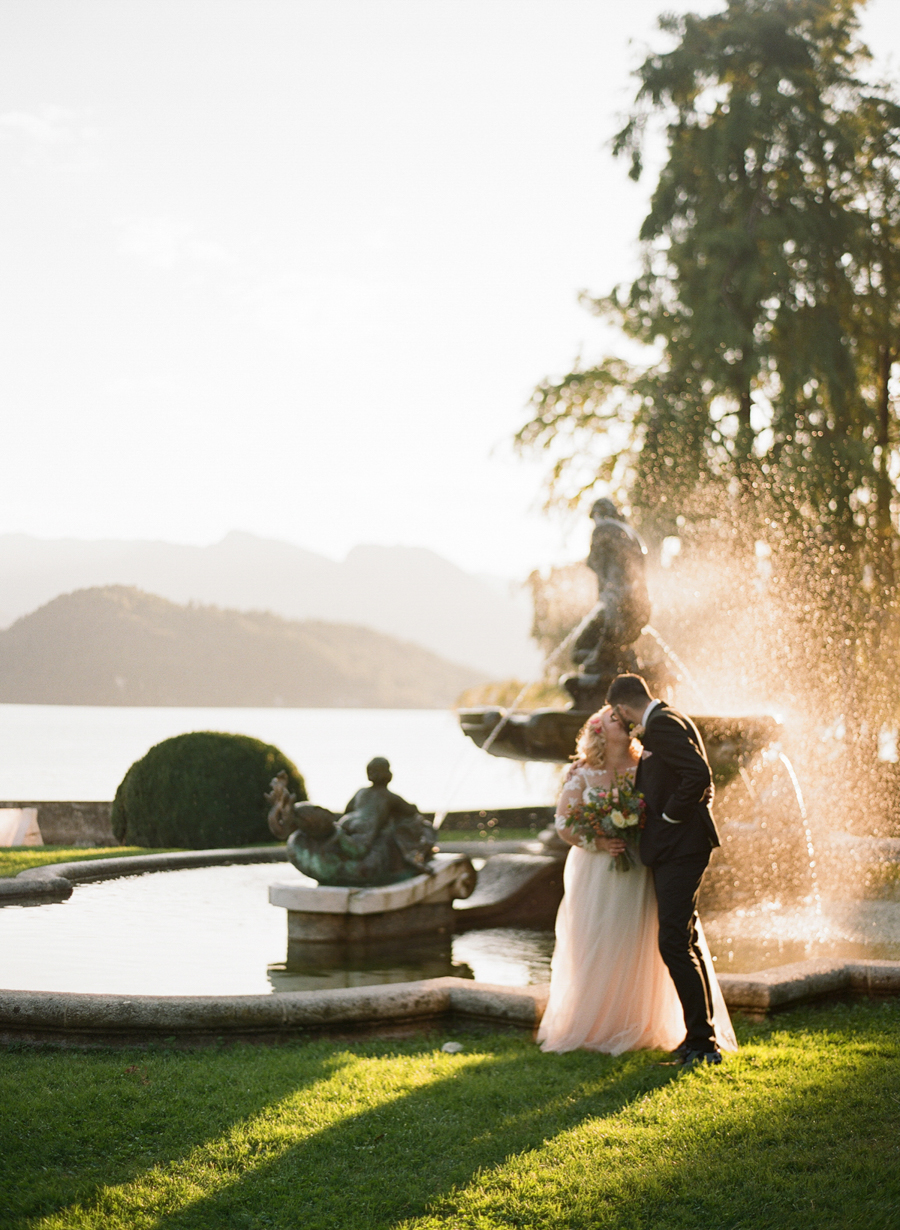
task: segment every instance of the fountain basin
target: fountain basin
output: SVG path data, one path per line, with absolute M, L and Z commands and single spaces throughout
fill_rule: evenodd
M 487 749 L 489 754 L 518 760 L 566 763 L 573 757 L 578 732 L 590 715 L 589 711 L 544 709 L 526 713 L 508 713 L 502 709 L 482 707 L 459 710 L 461 730 L 480 748 L 484 747 L 497 727 L 504 724 Z M 702 735 L 717 787 L 726 786 L 750 760 L 779 737 L 781 722 L 767 714 L 735 717 L 697 716 L 692 718 Z
M 250 863 L 251 851 L 208 851 L 188 853 L 189 867 L 146 874 L 150 862 L 171 856 L 136 856 L 131 859 L 99 860 L 41 868 L 43 882 L 65 883 L 71 895 L 66 903 L 25 910 L 19 900 L 0 911 L 0 986 L 24 990 L 119 994 L 191 995 L 266 994 L 411 981 L 449 975 L 510 986 L 547 981 L 553 932 L 532 926 L 511 927 L 493 910 L 491 919 L 463 928 L 452 911 L 447 931 L 424 931 L 404 938 L 335 942 L 286 941 L 286 911 L 268 904 L 269 890 L 274 881 L 293 880 L 295 887 L 320 888 L 284 861 L 284 847 L 262 848 L 264 862 Z M 75 889 L 57 874 L 62 868 L 81 878 Z M 467 877 L 472 875 L 467 859 L 438 859 L 464 869 Z M 409 892 L 409 881 L 388 887 L 391 892 Z M 353 918 L 379 919 L 379 911 Z M 444 915 L 453 902 L 438 902 Z
M 405 969 L 370 969 L 348 985 L 269 965 L 267 980 L 265 951 L 283 952 L 284 924 L 267 902 L 266 877 L 285 873 L 265 864 L 258 867 L 194 868 L 128 883 L 86 884 L 62 907 L 2 913 L 9 925 L 5 959 L 30 930 L 23 923 L 40 922 L 38 947 L 22 969 L 25 974 L 52 958 L 67 977 L 61 984 L 45 976 L 42 990 L 4 974 L 6 985 L 21 988 L 0 992 L 0 1042 L 44 1042 L 79 1045 L 140 1044 L 173 1040 L 190 1045 L 223 1039 L 271 1041 L 361 1033 L 392 1037 L 454 1022 L 534 1030 L 544 1009 L 552 932 L 467 931 L 453 939 L 453 960 L 471 963 L 476 979 L 437 976 L 435 959 L 421 965 L 418 981 L 410 981 L 413 944 L 405 944 Z M 809 959 L 773 969 L 731 962 L 723 948 L 717 964 L 728 1006 L 758 1015 L 820 996 L 900 994 L 900 960 L 870 960 L 871 946 L 838 934 L 851 920 L 835 917 L 837 947 L 810 946 Z M 81 901 L 116 890 L 119 903 L 143 893 L 147 899 L 137 917 L 114 928 L 98 914 L 92 931 L 77 925 Z M 118 959 L 121 975 L 94 985 L 75 968 L 79 959 L 99 961 L 103 971 Z M 156 958 L 159 975 L 166 975 L 157 994 L 146 993 L 156 975 L 147 962 L 166 931 L 172 951 Z M 217 881 L 198 891 L 193 878 L 222 875 L 231 883 L 247 880 L 242 899 Z M 771 957 L 779 956 L 785 921 L 773 915 L 769 926 Z M 99 863 L 76 864 L 86 882 L 112 870 Z M 226 983 L 201 965 L 217 952 Z M 255 922 L 242 909 L 248 888 L 258 904 Z M 268 926 L 265 949 L 252 948 L 253 930 Z M 206 993 L 174 993 L 162 987 L 194 987 Z M 232 852 L 193 854 L 209 863 Z M 255 971 L 252 982 L 243 981 L 238 966 Z M 173 917 L 172 905 L 180 901 L 187 913 Z M 510 962 L 511 948 L 517 944 L 519 965 Z M 827 915 L 816 922 L 821 930 L 833 922 Z M 865 928 L 853 927 L 853 936 L 862 940 Z M 501 986 L 503 961 L 510 981 Z M 732 920 L 724 915 L 720 923 L 731 931 Z M 266 993 L 238 993 L 256 986 Z M 162 882 L 172 880 L 173 898 Z M 207 932 L 204 950 L 197 932 Z M 237 993 L 219 993 L 226 984 Z
M 151 894 L 140 918 L 130 922 L 127 936 L 114 935 L 108 924 L 71 936 L 80 899 L 113 890 L 114 883 L 79 888 L 69 904 L 21 913 L 3 911 L 13 946 L 26 920 L 55 921 L 59 938 L 68 937 L 74 947 L 54 955 L 69 974 L 69 990 L 0 990 L 0 1041 L 89 1045 L 162 1043 L 199 1044 L 227 1039 L 270 1042 L 318 1036 L 340 1037 L 358 1033 L 392 1037 L 436 1027 L 484 1025 L 534 1031 L 540 1021 L 547 994 L 548 952 L 529 969 L 521 968 L 518 979 L 530 978 L 536 985 L 498 985 L 499 962 L 508 957 L 510 941 L 525 943 L 528 932 L 498 931 L 492 938 L 492 956 L 478 964 L 478 949 L 490 932 L 468 931 L 454 940 L 454 957 L 484 971 L 480 978 L 434 977 L 380 983 L 347 985 L 334 989 L 333 980 L 304 978 L 304 991 L 291 988 L 288 969 L 268 981 L 277 994 L 215 994 L 216 979 L 196 977 L 207 972 L 192 965 L 200 952 L 187 915 L 172 917 L 171 902 L 156 884 L 172 877 L 150 875 L 141 882 Z M 756 1015 L 827 995 L 900 995 L 900 962 L 866 958 L 866 946 L 858 945 L 856 957 L 839 953 L 772 969 L 743 966 L 749 973 L 729 973 L 724 951 L 718 965 L 728 1006 Z M 208 994 L 139 993 L 150 973 L 143 957 L 160 937 L 156 925 L 165 926 L 178 951 L 175 973 L 183 986 L 202 986 Z M 202 904 L 219 911 L 205 926 L 236 991 L 242 982 L 231 972 L 237 956 L 222 925 L 235 911 L 234 899 L 209 883 Z M 129 976 L 128 991 L 84 994 L 72 968 L 77 958 L 107 966 L 116 956 L 117 945 L 122 949 L 122 971 Z M 277 953 L 285 927 L 267 901 L 264 880 L 275 868 L 221 867 L 228 877 L 251 877 L 259 904 L 259 923 L 271 915 L 269 930 Z M 234 933 L 235 942 L 250 943 L 253 924 L 242 914 Z M 77 863 L 86 882 L 110 870 L 97 861 L 90 867 Z M 177 871 L 176 878 L 218 875 L 219 869 Z M 180 898 L 197 910 L 198 894 L 190 885 Z M 119 899 L 132 897 L 139 884 L 122 884 Z M 239 954 L 246 967 L 257 966 L 259 953 Z M 135 953 L 133 945 L 143 930 L 148 949 Z M 252 986 L 266 983 L 264 962 Z M 773 918 L 772 934 L 781 935 L 782 921 Z M 39 950 L 47 958 L 49 930 Z M 538 932 L 534 939 L 546 943 L 547 932 Z M 161 967 L 170 970 L 174 963 L 166 957 Z M 204 851 L 208 863 L 216 856 Z

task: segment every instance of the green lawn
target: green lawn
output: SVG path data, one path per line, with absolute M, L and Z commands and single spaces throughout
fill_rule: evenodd
M 13 876 L 28 868 L 64 862 L 135 855 L 170 852 L 171 848 L 154 849 L 126 846 L 92 848 L 55 846 L 39 846 L 37 847 L 0 847 L 0 876 Z
M 682 1075 L 647 1052 L 612 1058 L 584 1053 L 544 1056 L 524 1035 L 442 1034 L 406 1041 L 319 1041 L 274 1048 L 240 1046 L 209 1051 L 0 1051 L 0 1227 L 115 1230 L 390 1230 L 592 1230 L 597 1226 L 636 1230 L 849 1230 L 897 1230 L 900 1219 L 900 1002 L 884 1001 L 801 1009 L 761 1023 L 739 1022 L 742 1050 L 721 1067 Z M 438 1049 L 449 1036 L 464 1042 L 463 1052 L 449 1056 Z

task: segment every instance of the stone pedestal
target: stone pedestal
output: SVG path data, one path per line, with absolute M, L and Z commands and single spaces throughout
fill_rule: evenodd
M 477 876 L 467 856 L 440 853 L 433 858 L 432 871 L 392 885 L 364 888 L 338 887 L 302 884 L 272 884 L 269 889 L 269 903 L 287 910 L 288 934 L 288 966 L 299 963 L 336 964 L 347 956 L 396 946 L 400 948 L 437 941 L 452 934 L 454 926 L 453 899 L 468 897 L 474 889 Z

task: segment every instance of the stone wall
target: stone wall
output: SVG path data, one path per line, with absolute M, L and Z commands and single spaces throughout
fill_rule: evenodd
M 95 801 L 49 801 L 17 800 L 13 801 L 0 801 L 0 808 L 36 808 L 38 813 L 38 825 L 45 845 L 79 846 L 87 847 L 120 845 L 111 829 L 111 802 Z

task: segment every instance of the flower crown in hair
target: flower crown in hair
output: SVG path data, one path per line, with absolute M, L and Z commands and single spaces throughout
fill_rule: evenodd
M 598 733 L 602 733 L 602 722 L 599 716 L 595 715 L 589 719 L 587 725 L 594 731 Z

